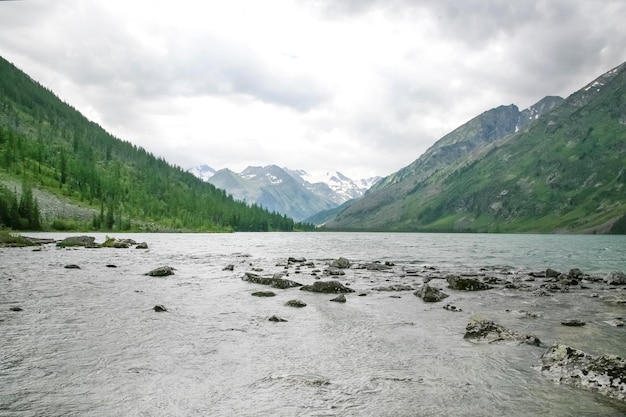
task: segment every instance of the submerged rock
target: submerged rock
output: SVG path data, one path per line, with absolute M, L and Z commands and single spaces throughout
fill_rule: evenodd
M 230 264 L 226 266 L 221 270 L 226 271 L 234 271 L 234 264 Z
M 306 285 L 299 288 L 304 291 L 314 292 L 321 293 L 350 293 L 355 292 L 354 290 L 345 286 L 337 281 L 318 281 L 313 283 L 313 285 Z
M 334 302 L 345 303 L 346 301 L 346 297 L 342 294 L 340 294 L 340 295 L 330 300 L 330 301 Z
M 279 317 L 275 315 L 273 315 L 267 320 L 274 322 L 287 322 L 287 320 Z
M 165 312 L 169 311 L 167 309 L 164 305 L 158 304 L 153 307 L 153 310 L 156 312 Z
M 144 274 L 144 275 L 156 277 L 162 277 L 172 275 L 174 275 L 174 271 L 175 269 L 169 266 L 163 266 L 154 269 Z
M 580 327 L 585 325 L 586 323 L 580 320 L 576 319 L 568 319 L 561 322 L 562 325 L 572 327 Z
M 522 334 L 508 329 L 501 325 L 487 319 L 479 315 L 476 314 L 471 316 L 466 328 L 464 339 L 468 339 L 476 341 L 484 341 L 490 343 L 501 341 L 513 341 L 518 342 L 521 344 L 527 344 L 535 346 L 540 346 L 540 340 L 536 337 L 532 335 Z
M 286 307 L 287 306 L 299 308 L 305 307 L 307 304 L 299 300 L 290 300 L 285 303 Z
M 554 344 L 541 356 L 541 374 L 556 382 L 590 390 L 615 399 L 626 401 L 626 360 L 613 355 L 593 356 L 577 349 L 561 344 Z
M 68 264 L 64 266 L 64 268 L 69 269 L 81 269 L 79 265 L 75 264 Z
M 451 276 L 446 277 L 450 289 L 464 291 L 475 291 L 491 289 L 491 286 L 475 279 L 470 278 L 466 278 L 458 276 Z
M 423 284 L 418 290 L 414 292 L 414 296 L 415 295 L 420 298 L 425 302 L 438 302 L 448 297 L 449 295 L 440 290 L 427 284 Z
M 264 277 L 250 272 L 246 272 L 241 280 L 264 285 L 268 285 L 274 288 L 283 289 L 301 286 L 303 285 L 299 283 L 291 280 L 282 278 L 281 274 L 276 274 L 271 277 Z

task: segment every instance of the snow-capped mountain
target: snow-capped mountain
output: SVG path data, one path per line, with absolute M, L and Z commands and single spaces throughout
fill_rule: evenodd
M 201 165 L 188 169 L 187 172 L 191 173 L 195 176 L 206 182 L 208 182 L 211 177 L 216 173 L 216 170 L 209 166 L 205 164 Z
M 257 204 L 271 211 L 275 211 L 286 215 L 298 221 L 305 219 L 319 212 L 334 208 L 350 200 L 360 198 L 380 177 L 369 178 L 355 181 L 338 172 L 329 172 L 324 175 L 316 177 L 302 170 L 292 170 L 272 165 L 261 167 L 248 167 L 238 174 L 226 168 L 216 171 L 205 165 L 187 170 L 198 177 L 226 191 L 236 199 L 244 201 L 250 204 Z

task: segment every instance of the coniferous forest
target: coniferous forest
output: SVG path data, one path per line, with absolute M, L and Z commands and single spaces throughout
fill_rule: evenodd
M 141 148 L 112 136 L 98 125 L 88 120 L 73 108 L 4 59 L 0 57 L 0 224 L 17 230 L 70 229 L 156 231 L 284 231 L 313 229 L 313 225 L 297 223 L 283 215 L 237 201 L 223 191 Z M 61 218 L 41 218 L 37 199 L 33 197 L 33 189 L 43 190 L 73 203 L 93 210 L 93 217 L 87 221 Z M 21 193 L 2 185 L 2 179 L 21 182 Z

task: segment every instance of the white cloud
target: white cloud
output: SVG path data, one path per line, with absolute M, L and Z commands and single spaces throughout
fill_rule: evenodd
M 375 0 L 365 1 L 280 0 L 269 3 L 240 0 L 226 2 L 185 0 L 176 2 L 168 1 L 71 0 L 52 2 L 0 2 L 0 53 L 116 136 L 139 145 L 183 168 L 201 163 L 240 170 L 249 165 L 275 164 L 315 172 L 339 170 L 352 177 L 389 174 L 412 162 L 434 141 L 479 113 L 502 104 L 530 105 L 547 95 L 566 95 L 622 61 L 626 30 L 620 19 L 626 14 L 626 5 L 622 1 L 568 0 L 513 2 L 504 0 L 476 1 Z

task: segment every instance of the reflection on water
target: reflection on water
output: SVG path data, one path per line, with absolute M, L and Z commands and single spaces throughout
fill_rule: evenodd
M 550 236 L 320 233 L 314 234 L 146 235 L 131 237 L 149 244 L 150 250 L 94 249 L 0 249 L 0 416 L 180 416 L 239 415 L 380 416 L 431 415 L 437 416 L 624 415 L 626 407 L 591 393 L 551 383 L 533 369 L 544 349 L 529 346 L 472 344 L 463 340 L 464 328 L 472 312 L 480 313 L 512 329 L 537 335 L 544 343 L 563 342 L 595 354 L 610 353 L 626 356 L 625 331 L 603 323 L 609 318 L 624 316 L 623 306 L 611 306 L 581 290 L 545 297 L 514 290 L 492 290 L 486 293 L 451 292 L 448 301 L 464 311 L 455 313 L 443 310 L 440 304 L 425 304 L 410 292 L 378 292 L 372 288 L 395 284 L 419 286 L 428 266 L 436 266 L 441 273 L 465 271 L 514 274 L 550 267 L 564 271 L 574 267 L 598 274 L 617 269 L 625 270 L 626 240 L 622 237 L 592 236 Z M 316 267 L 289 268 L 290 278 L 305 284 L 314 282 L 313 269 L 324 269 L 327 260 L 345 256 L 355 263 L 387 260 L 396 264 L 390 273 L 351 268 L 340 280 L 356 290 L 345 304 L 329 302 L 333 296 L 290 290 L 274 290 L 276 297 L 258 298 L 249 294 L 264 287 L 240 280 L 243 273 L 257 267 L 267 274 L 284 271 L 288 256 L 307 257 Z M 142 274 L 162 264 L 176 267 L 176 275 L 164 278 L 147 277 Z M 582 329 L 559 326 L 560 321 L 573 315 L 588 322 Z M 308 305 L 300 309 L 284 306 L 289 299 L 300 299 Z M 273 314 L 288 320 L 282 324 L 267 321 Z M 165 304 L 167 313 L 154 313 L 153 305 Z M 539 314 L 533 318 L 515 312 L 531 310 Z M 64 269 L 67 264 L 77 264 L 82 269 Z M 223 271 L 227 264 L 235 265 L 234 271 Z M 16 305 L 24 309 L 19 312 L 9 310 Z

